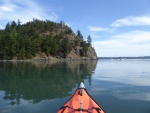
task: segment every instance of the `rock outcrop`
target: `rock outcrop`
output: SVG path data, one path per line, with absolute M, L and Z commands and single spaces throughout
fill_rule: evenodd
M 90 46 L 89 45 L 86 55 L 83 57 L 82 58 L 80 54 L 82 53 L 80 53 L 82 49 L 83 48 L 78 47 L 76 50 L 74 49 L 68 54 L 67 59 L 90 59 L 94 60 L 98 59 L 97 55 L 94 48 Z

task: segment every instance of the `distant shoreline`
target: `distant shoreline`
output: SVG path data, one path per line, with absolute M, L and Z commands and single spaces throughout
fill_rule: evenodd
M 142 56 L 140 57 L 98 57 L 98 59 L 150 59 L 150 56 Z

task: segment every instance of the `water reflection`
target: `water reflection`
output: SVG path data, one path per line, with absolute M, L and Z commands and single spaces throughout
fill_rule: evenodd
M 0 113 L 5 113 L 56 113 L 59 108 L 69 99 L 71 95 L 75 90 L 78 83 L 82 80 L 84 80 L 85 86 L 89 93 L 102 107 L 107 113 L 124 113 L 128 112 L 133 113 L 149 113 L 150 109 L 150 68 L 149 70 L 150 61 L 127 61 L 129 60 L 121 61 L 114 61 L 108 60 L 104 61 L 100 60 L 98 62 L 94 61 L 62 62 L 16 62 L 13 63 L 9 62 L 0 62 Z
M 150 61 L 99 61 L 97 65 L 97 67 L 95 71 L 95 76 L 92 76 L 92 87 L 90 92 L 94 95 L 105 95 L 106 97 L 119 98 L 117 99 L 132 101 L 132 100 L 137 101 L 150 101 L 150 72 L 149 67 Z
M 104 80 L 107 81 L 111 81 L 120 83 L 133 85 L 136 86 L 150 86 L 150 69 L 149 71 L 150 59 L 149 61 L 145 60 L 147 61 L 100 61 L 98 66 L 97 68 L 96 75 L 97 75 L 94 79 Z
M 17 105 L 24 101 L 28 101 L 30 103 L 35 104 L 33 103 L 38 103 L 43 100 L 47 100 L 50 99 L 67 97 L 72 89 L 72 88 L 76 87 L 76 84 L 85 79 L 88 79 L 89 83 L 91 83 L 91 76 L 96 67 L 96 65 L 97 61 L 74 61 L 72 62 L 0 62 L 0 91 L 3 91 L 5 94 L 0 93 L 0 97 L 1 99 L 1 95 L 4 95 L 3 99 L 10 102 L 9 104 L 13 105 Z

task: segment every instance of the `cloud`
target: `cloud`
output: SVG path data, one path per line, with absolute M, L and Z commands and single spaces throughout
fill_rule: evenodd
M 88 26 L 89 31 L 90 29 L 91 34 L 93 34 L 98 37 L 99 36 L 101 36 L 101 41 L 94 40 L 92 43 L 99 57 L 100 56 L 139 56 L 150 55 L 149 51 L 147 50 L 150 50 L 150 32 L 141 30 L 140 29 L 140 26 L 144 26 L 142 29 L 146 26 L 150 26 L 150 16 L 141 16 L 137 17 L 133 16 L 127 16 L 129 17 L 122 18 L 112 22 L 112 24 L 105 28 L 93 26 Z M 122 30 L 119 28 L 124 26 L 126 26 L 130 29 L 131 26 L 136 26 L 136 29 L 139 29 L 139 30 L 128 31 L 125 33 L 117 33 Z M 99 32 L 102 32 L 103 30 L 103 35 L 102 33 L 100 34 Z M 108 34 L 104 34 L 104 32 L 106 33 Z M 104 39 L 105 36 L 105 41 Z M 133 28 L 135 29 L 135 27 Z M 118 30 L 119 29 L 121 30 Z M 116 33 L 118 34 L 115 34 Z
M 23 24 L 24 23 L 25 23 L 32 20 L 34 18 L 40 19 L 43 20 L 47 19 L 50 20 L 54 21 L 58 18 L 54 11 L 48 9 L 48 11 L 46 8 L 46 10 L 41 6 L 32 0 L 26 0 L 22 1 L 18 0 L 2 0 L 1 2 L 2 4 L 0 6 L 0 20 L 1 22 L 5 22 L 5 23 L 9 21 L 15 20 L 16 22 L 19 18 Z
M 141 16 L 137 17 L 133 16 L 127 16 L 129 17 L 122 18 L 115 21 L 110 24 L 109 27 L 103 28 L 104 27 L 90 26 L 86 27 L 90 30 L 88 31 L 95 32 L 99 32 L 104 31 L 108 33 L 112 33 L 117 30 L 118 27 L 129 26 L 150 26 L 150 16 Z
M 119 56 L 133 56 L 150 55 L 149 51 L 150 49 L 150 32 L 146 31 L 129 31 L 129 32 L 121 34 L 111 36 L 111 38 L 110 39 L 101 41 L 97 41 L 92 43 L 94 47 L 95 48 L 98 55 L 99 56 L 116 56 L 114 57 Z
M 9 6 L 7 6 L 3 5 L 5 6 L 1 6 L 0 9 L 2 11 L 8 12 L 12 12 L 12 6 L 7 5 Z
M 93 32 L 102 31 L 107 31 L 108 29 L 109 28 L 104 28 L 93 26 L 88 26 L 88 29 Z
M 116 27 L 129 26 L 140 26 L 145 25 L 146 26 L 150 26 L 150 16 L 143 16 L 139 17 L 130 16 L 123 18 L 117 20 L 111 24 L 112 27 Z
M 95 32 L 91 32 L 90 35 L 92 39 L 97 39 L 102 37 Z
M 150 42 L 150 32 L 146 31 L 130 31 L 128 32 L 123 34 L 117 35 L 112 36 L 112 38 L 124 43 L 129 44 L 133 44 L 140 45 L 145 43 Z

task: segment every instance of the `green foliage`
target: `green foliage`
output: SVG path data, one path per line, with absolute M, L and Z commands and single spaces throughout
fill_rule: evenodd
M 14 62 L 16 63 L 8 62 L 0 62 L 0 73 L 1 71 L 0 78 L 0 91 L 4 91 L 3 100 L 6 100 L 8 105 L 13 103 L 16 104 L 21 104 L 21 100 L 23 99 L 33 104 L 38 103 L 43 100 L 44 100 L 63 97 L 67 97 L 69 92 L 76 86 L 76 84 L 85 79 L 91 81 L 91 76 L 94 69 L 97 61 L 91 62 L 75 62 L 74 66 L 70 65 L 70 62 L 46 62 L 48 63 L 42 62 Z
M 80 47 L 81 45 L 82 49 L 80 49 L 80 56 L 87 56 L 88 44 L 87 45 L 86 41 L 84 41 L 80 43 Z
M 28 22 L 25 24 L 21 24 L 21 22 L 19 19 L 17 22 L 13 21 L 9 23 L 7 23 L 5 28 L 4 30 L 0 30 L 0 60 L 9 59 L 30 59 L 40 52 L 44 53 L 48 56 L 50 55 L 56 57 L 61 57 L 66 58 L 72 49 L 76 49 L 79 45 L 81 47 L 83 54 L 80 56 L 85 56 L 87 51 L 87 43 L 83 41 L 83 37 L 79 29 L 77 32 L 77 36 L 76 34 L 75 36 L 71 28 L 64 24 L 64 22 L 58 23 L 53 22 L 48 20 L 44 21 L 39 20 L 37 19 L 33 19 L 33 21 Z M 92 43 L 90 39 L 89 38 L 88 40 L 88 44 Z
M 92 41 L 92 39 L 90 35 L 88 35 L 87 40 L 88 45 L 91 45 Z
M 77 32 L 77 36 L 82 39 L 83 39 L 83 37 L 79 29 Z
M 69 42 L 68 38 L 64 38 L 62 42 L 62 49 L 63 57 L 65 58 L 69 52 Z

